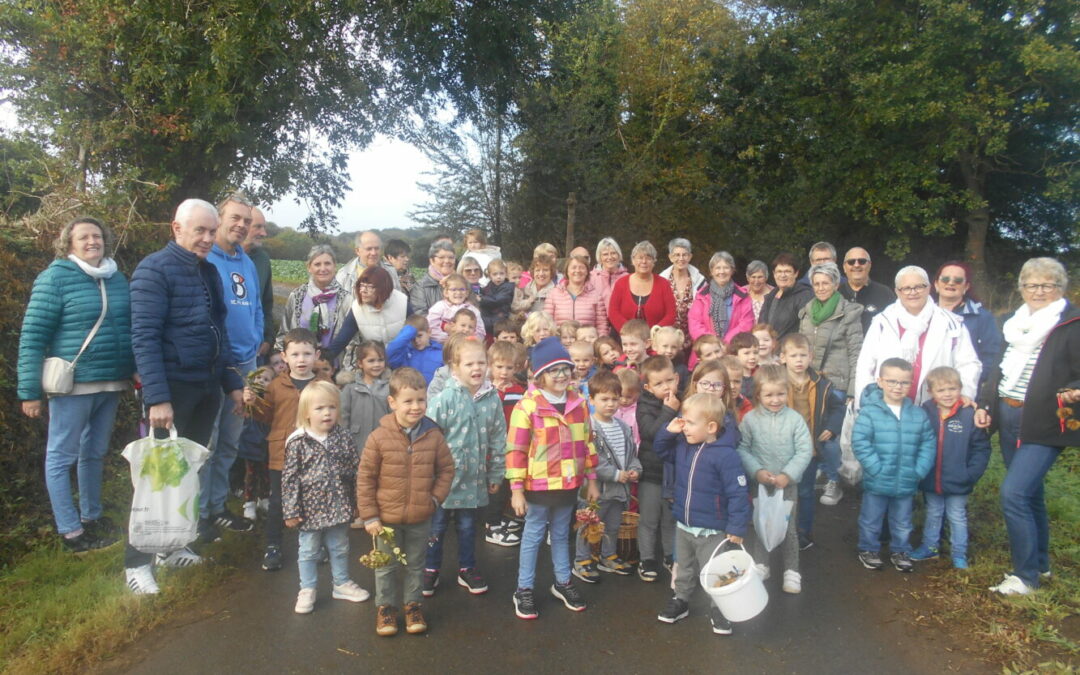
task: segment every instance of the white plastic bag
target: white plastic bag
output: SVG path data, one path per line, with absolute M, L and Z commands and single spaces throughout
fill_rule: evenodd
M 779 545 L 785 538 L 791 512 L 795 501 L 784 501 L 784 489 L 774 489 L 771 495 L 765 485 L 758 483 L 758 498 L 754 501 L 753 518 L 754 528 L 760 541 L 766 550 L 770 552 Z
M 171 427 L 169 439 L 157 440 L 151 435 L 128 444 L 121 455 L 129 461 L 134 492 L 129 523 L 129 543 L 136 549 L 145 553 L 166 553 L 183 547 L 196 539 L 199 510 L 199 484 L 198 471 L 210 455 L 206 448 L 190 440 L 177 437 L 176 428 Z
M 861 481 L 863 471 L 860 463 L 854 454 L 852 447 L 852 434 L 854 423 L 858 413 L 855 409 L 853 401 L 849 400 L 839 440 L 842 456 L 839 471 L 841 477 L 854 487 Z

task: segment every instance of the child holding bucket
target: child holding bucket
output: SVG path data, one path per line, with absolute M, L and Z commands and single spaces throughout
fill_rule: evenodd
M 681 408 L 682 416 L 674 419 L 657 433 L 653 447 L 662 460 L 675 463 L 675 499 L 672 509 L 676 522 L 675 556 L 679 562 L 674 580 L 674 595 L 657 618 L 663 623 L 674 623 L 688 615 L 689 600 L 697 584 L 700 570 L 707 566 L 718 548 L 727 541 L 742 545 L 751 517 L 746 475 L 736 449 L 741 435 L 730 417 L 725 421 L 727 410 L 721 397 L 707 393 L 697 393 L 686 399 Z M 714 606 L 709 616 L 713 632 L 722 635 L 732 634 L 731 622 Z

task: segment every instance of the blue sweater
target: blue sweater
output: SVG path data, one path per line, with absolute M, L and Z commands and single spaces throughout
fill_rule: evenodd
M 433 343 L 421 351 L 414 346 L 413 341 L 417 334 L 416 328 L 410 325 L 405 325 L 399 333 L 387 346 L 387 356 L 390 367 L 395 368 L 406 366 L 416 368 L 424 377 L 426 382 L 430 384 L 437 369 L 443 366 L 442 347 Z
M 987 430 L 977 428 L 974 423 L 975 408 L 964 407 L 958 402 L 943 420 L 935 402 L 931 399 L 922 405 L 933 427 L 936 422 L 936 450 L 933 468 L 920 484 L 920 489 L 942 495 L 955 495 L 970 494 L 974 486 L 986 470 L 990 458 L 991 448 Z
M 217 270 L 221 278 L 226 310 L 226 325 L 233 357 L 236 363 L 244 363 L 255 359 L 259 347 L 264 338 L 264 318 L 261 304 L 259 276 L 254 263 L 238 245 L 235 255 L 230 255 L 214 243 L 207 259 Z
M 864 389 L 859 413 L 852 431 L 852 448 L 864 471 L 864 489 L 873 494 L 889 497 L 901 497 L 914 495 L 920 482 L 930 471 L 934 464 L 936 442 L 934 431 L 924 410 L 905 397 L 899 419 L 885 402 L 880 388 L 874 383 Z

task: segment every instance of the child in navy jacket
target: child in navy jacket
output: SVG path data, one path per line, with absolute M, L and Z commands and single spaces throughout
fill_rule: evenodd
M 515 284 L 507 280 L 507 271 L 506 264 L 500 259 L 493 259 L 488 265 L 486 272 L 489 282 L 480 292 L 480 308 L 486 332 L 490 336 L 496 337 L 494 330 L 495 324 L 509 317 L 514 294 Z

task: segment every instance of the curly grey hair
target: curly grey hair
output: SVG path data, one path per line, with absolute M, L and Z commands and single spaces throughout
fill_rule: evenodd
M 108 257 L 112 254 L 113 237 L 112 232 L 100 220 L 87 216 L 80 216 L 66 224 L 61 230 L 54 242 L 54 250 L 57 259 L 65 259 L 71 252 L 71 243 L 72 233 L 75 226 L 84 223 L 93 225 L 98 227 L 102 234 L 104 242 L 102 257 Z
M 1068 276 L 1065 268 L 1058 260 L 1048 257 L 1039 257 L 1027 260 L 1023 265 L 1018 276 L 1018 287 L 1023 285 L 1027 280 L 1034 276 L 1050 279 L 1063 291 L 1068 287 Z
M 684 238 L 674 238 L 668 242 L 667 248 L 669 254 L 674 253 L 676 249 L 681 248 L 685 249 L 688 253 L 692 253 L 692 248 L 690 242 Z

